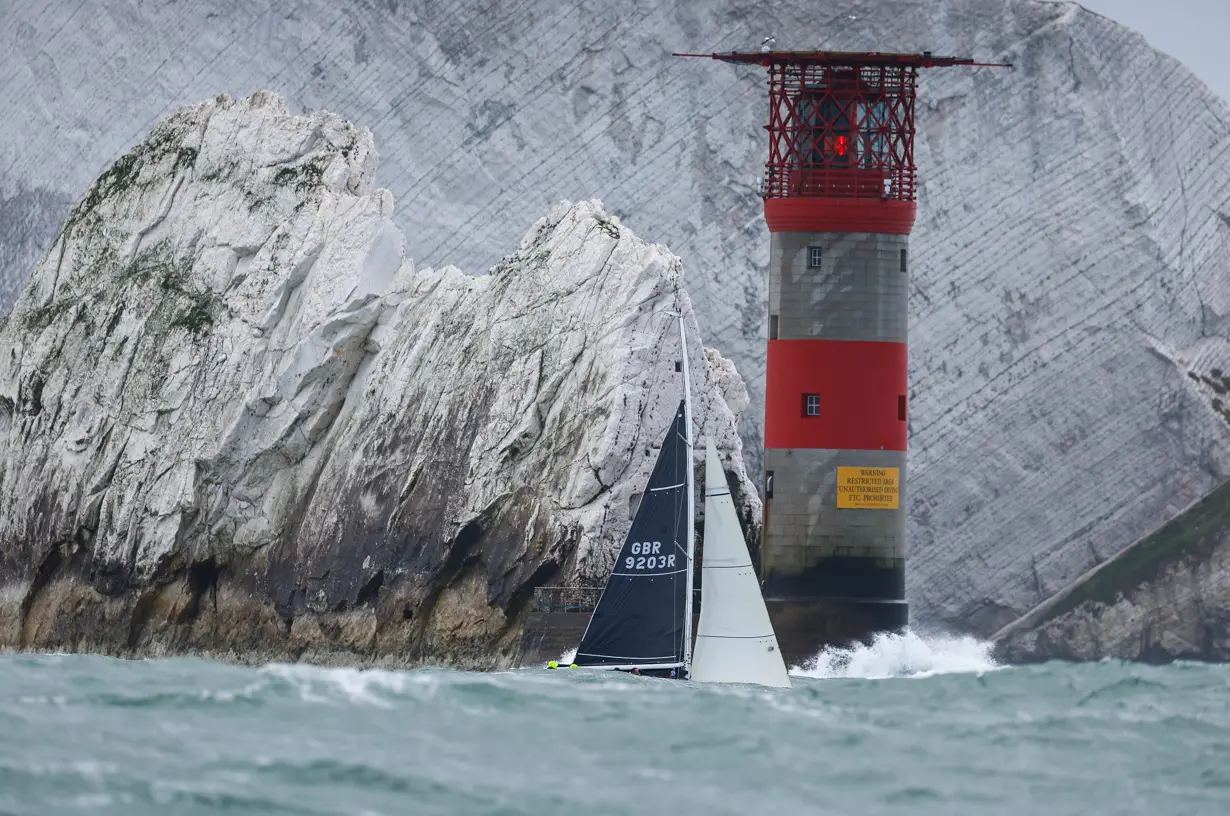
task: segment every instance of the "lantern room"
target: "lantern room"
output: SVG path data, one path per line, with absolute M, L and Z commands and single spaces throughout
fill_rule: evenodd
M 782 64 L 770 66 L 769 160 L 766 164 L 765 198 L 809 197 L 914 201 L 916 186 L 912 144 L 916 70 L 903 66 L 868 66 L 821 64 Z
M 765 215 L 771 231 L 909 233 L 915 220 L 917 185 L 914 156 L 915 104 L 919 68 L 977 65 L 972 59 L 915 54 L 802 51 L 693 55 L 766 67 L 769 75 L 768 156 L 761 192 L 765 200 Z

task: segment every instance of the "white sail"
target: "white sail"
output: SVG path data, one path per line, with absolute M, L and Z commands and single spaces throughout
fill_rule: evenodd
M 706 494 L 700 618 L 693 658 L 691 678 L 696 681 L 746 683 L 783 687 L 791 685 L 733 505 L 728 484 L 712 439 L 706 439 Z

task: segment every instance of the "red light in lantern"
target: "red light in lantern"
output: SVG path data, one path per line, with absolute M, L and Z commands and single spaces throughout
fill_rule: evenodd
M 845 158 L 848 155 L 850 138 L 845 135 L 839 135 L 827 134 L 824 138 L 824 151 L 831 157 Z

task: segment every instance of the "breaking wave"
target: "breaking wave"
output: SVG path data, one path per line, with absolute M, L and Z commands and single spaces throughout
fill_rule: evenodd
M 923 635 L 908 630 L 901 634 L 878 635 L 870 645 L 859 645 L 845 649 L 826 649 L 803 666 L 792 670 L 791 675 L 824 679 L 840 678 L 861 679 L 880 679 L 906 677 L 928 677 L 937 675 L 987 672 L 1001 667 L 991 657 L 992 644 L 969 636 Z

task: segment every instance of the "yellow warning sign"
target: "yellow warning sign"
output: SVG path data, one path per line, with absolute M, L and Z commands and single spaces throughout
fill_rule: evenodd
M 899 509 L 899 468 L 838 467 L 837 486 L 837 503 L 839 509 Z

